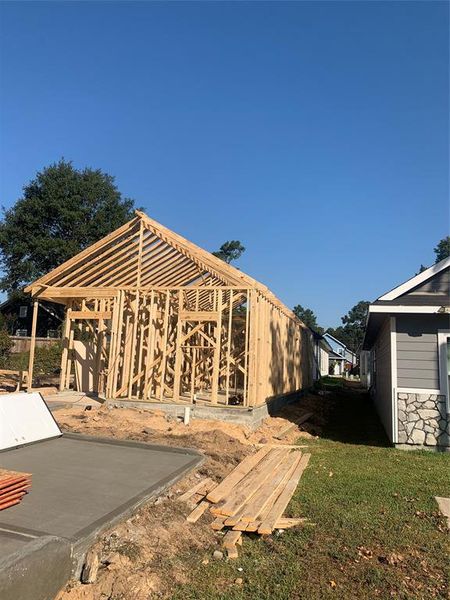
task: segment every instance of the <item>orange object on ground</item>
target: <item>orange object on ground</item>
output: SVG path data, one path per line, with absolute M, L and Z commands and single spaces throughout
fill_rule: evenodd
M 12 471 L 4 469 L 0 469 L 0 510 L 3 510 L 19 503 L 31 487 L 31 474 Z

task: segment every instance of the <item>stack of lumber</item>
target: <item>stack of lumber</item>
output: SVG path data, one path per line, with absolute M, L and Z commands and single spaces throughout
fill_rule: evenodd
M 237 557 L 236 544 L 240 543 L 242 532 L 251 532 L 265 535 L 270 534 L 276 529 L 283 529 L 304 523 L 305 519 L 295 518 L 283 518 L 283 514 L 297 487 L 299 481 L 310 459 L 310 454 L 292 448 L 276 447 L 262 447 L 258 452 L 247 457 L 219 484 L 211 489 L 211 480 L 206 480 L 182 496 L 180 500 L 193 500 L 199 503 L 186 519 L 190 522 L 196 522 L 208 508 L 215 518 L 210 527 L 216 530 L 228 529 L 223 544 L 230 557 Z
M 7 508 L 18 504 L 31 486 L 31 474 L 12 471 L 0 468 L 0 511 Z

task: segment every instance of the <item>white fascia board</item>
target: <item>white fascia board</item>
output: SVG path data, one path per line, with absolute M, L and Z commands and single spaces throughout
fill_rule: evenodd
M 440 313 L 445 314 L 450 314 L 450 308 L 445 306 L 441 307 L 437 306 L 412 306 L 390 305 L 369 305 L 369 313 L 391 313 L 393 314 L 398 313 L 421 314 L 436 314 Z
M 439 371 L 441 394 L 445 395 L 446 399 L 446 411 L 448 415 L 450 412 L 450 389 L 448 373 L 447 358 L 447 340 L 450 335 L 450 329 L 445 330 L 438 330 L 438 349 Z
M 327 332 L 323 334 L 323 337 L 327 336 L 333 340 L 343 348 L 343 349 L 348 350 L 347 346 L 341 341 L 337 339 Z
M 422 272 L 380 297 L 377 299 L 388 301 L 393 300 L 397 298 L 433 276 L 450 266 L 450 257 L 448 257 Z
M 397 391 L 397 386 L 398 382 L 397 375 L 397 348 L 396 317 L 391 315 L 390 320 L 390 346 L 391 368 L 391 390 L 392 396 L 391 400 L 392 404 L 391 410 L 392 418 L 392 428 L 393 442 L 398 444 L 398 414 Z

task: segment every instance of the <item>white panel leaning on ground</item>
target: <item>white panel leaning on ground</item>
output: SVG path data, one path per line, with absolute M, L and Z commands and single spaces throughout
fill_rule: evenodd
M 18 392 L 0 395 L 0 451 L 43 440 L 61 436 L 62 433 L 42 397 L 39 393 Z

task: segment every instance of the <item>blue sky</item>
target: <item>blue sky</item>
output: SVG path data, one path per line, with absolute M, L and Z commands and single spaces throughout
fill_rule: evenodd
M 315 310 L 322 325 L 333 326 L 360 299 L 373 299 L 434 261 L 433 247 L 449 230 L 449 157 L 448 4 L 444 2 L 215 2 L 126 3 L 0 2 L 0 203 L 8 208 L 20 195 L 22 186 L 39 170 L 63 156 L 78 167 L 93 166 L 113 174 L 122 193 L 132 198 L 152 217 L 211 251 L 229 239 L 240 239 L 248 249 L 237 265 L 270 287 L 289 306 L 300 303 Z

